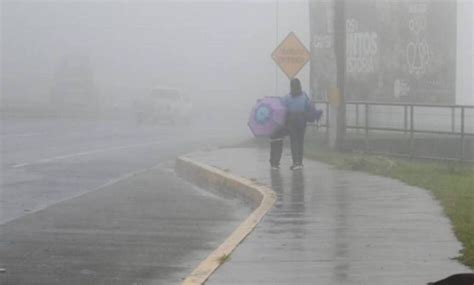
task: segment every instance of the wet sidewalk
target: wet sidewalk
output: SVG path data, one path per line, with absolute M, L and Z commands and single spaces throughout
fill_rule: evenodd
M 471 271 L 453 259 L 462 247 L 453 234 L 449 220 L 443 215 L 441 207 L 426 190 L 409 186 L 394 180 L 362 173 L 338 170 L 318 162 L 306 160 L 304 170 L 292 172 L 289 168 L 291 159 L 286 149 L 280 170 L 272 172 L 268 166 L 268 149 L 243 148 L 239 149 L 226 149 L 192 154 L 191 158 L 260 182 L 271 186 L 279 198 L 274 207 L 257 227 L 232 254 L 230 259 L 212 275 L 207 284 L 378 284 L 425 284 L 459 272 Z

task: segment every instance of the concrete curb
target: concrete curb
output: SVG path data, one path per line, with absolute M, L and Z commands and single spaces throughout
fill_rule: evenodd
M 182 283 L 182 285 L 189 285 L 204 284 L 212 274 L 225 260 L 232 252 L 258 224 L 266 213 L 271 209 L 276 200 L 276 194 L 269 188 L 247 179 L 232 174 L 208 165 L 198 162 L 186 157 L 180 157 L 176 160 L 175 169 L 177 174 L 189 181 L 203 188 L 207 189 L 211 188 L 216 191 L 222 191 L 228 194 L 239 197 L 251 203 L 255 207 L 253 212 L 241 223 L 227 239 L 191 272 Z

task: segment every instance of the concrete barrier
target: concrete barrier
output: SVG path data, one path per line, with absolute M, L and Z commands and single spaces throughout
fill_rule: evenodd
M 212 274 L 227 258 L 232 252 L 253 230 L 276 201 L 276 194 L 269 188 L 254 181 L 234 175 L 226 171 L 198 162 L 187 157 L 179 157 L 176 161 L 175 166 L 175 170 L 178 175 L 202 188 L 207 189 L 229 197 L 236 197 L 243 200 L 248 203 L 253 207 L 253 211 L 234 231 L 226 240 L 192 271 L 182 283 L 184 285 L 190 285 L 203 284 Z

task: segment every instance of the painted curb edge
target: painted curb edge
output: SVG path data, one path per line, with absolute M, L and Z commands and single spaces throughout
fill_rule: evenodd
M 193 183 L 203 188 L 226 189 L 235 191 L 245 199 L 253 202 L 256 206 L 252 213 L 228 236 L 226 240 L 205 259 L 183 280 L 182 285 L 191 285 L 204 284 L 215 271 L 223 264 L 225 260 L 235 249 L 255 228 L 265 215 L 273 206 L 276 200 L 276 193 L 268 187 L 219 169 L 182 156 L 176 159 L 175 170 L 178 175 Z

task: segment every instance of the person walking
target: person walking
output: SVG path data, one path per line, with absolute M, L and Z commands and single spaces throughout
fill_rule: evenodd
M 311 109 L 310 100 L 306 93 L 302 89 L 301 84 L 299 79 L 295 78 L 290 81 L 290 93 L 283 98 L 283 102 L 287 109 L 287 117 L 286 128 L 289 134 L 290 138 L 291 151 L 293 164 L 289 169 L 295 170 L 303 168 L 303 163 L 304 139 L 307 121 L 306 114 Z

